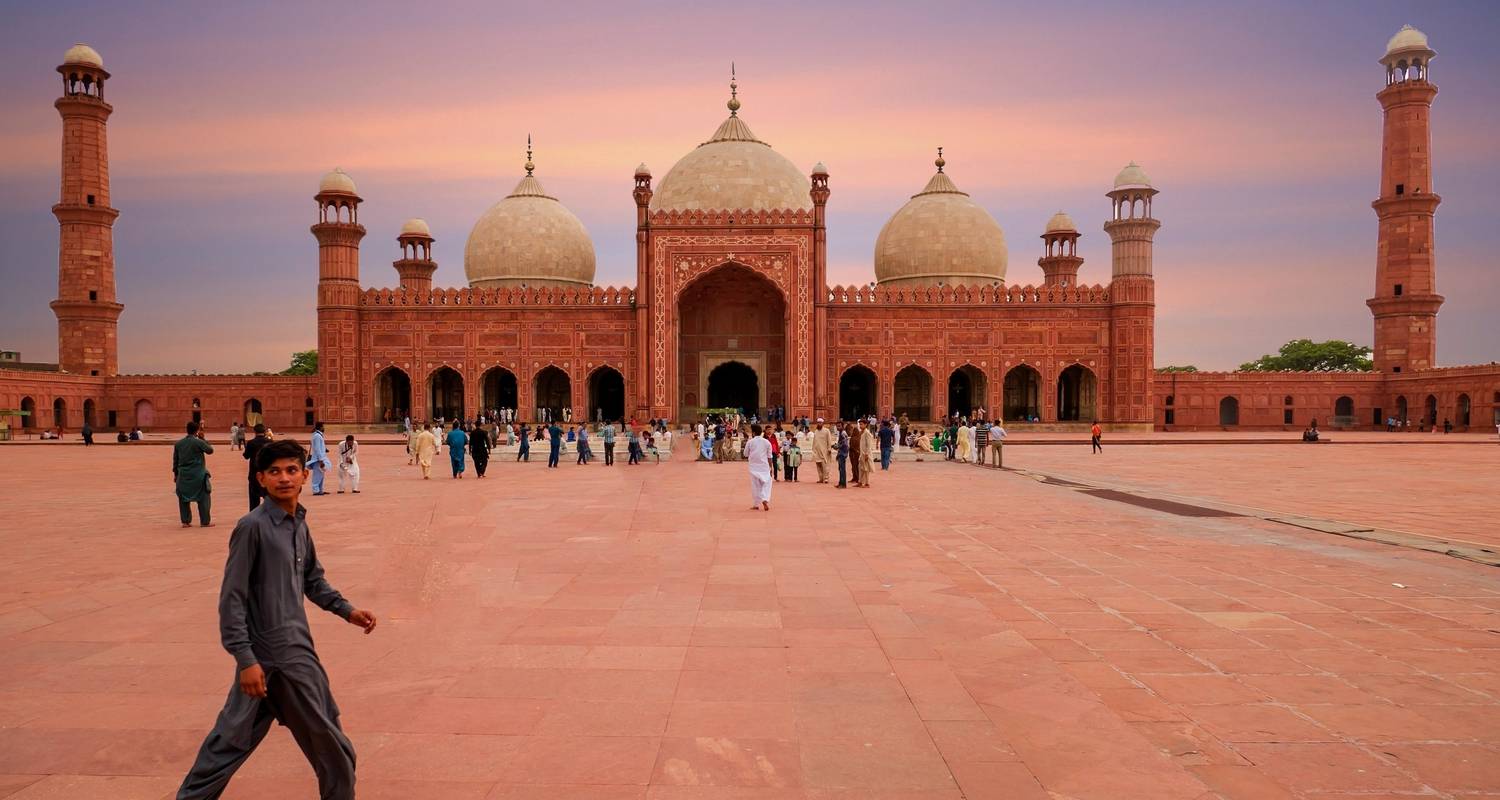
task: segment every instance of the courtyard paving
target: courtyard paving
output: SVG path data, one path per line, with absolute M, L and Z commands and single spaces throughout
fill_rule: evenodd
M 492 463 L 489 479 L 421 481 L 399 448 L 368 446 L 363 493 L 306 499 L 320 554 L 335 587 L 382 618 L 371 636 L 313 609 L 314 632 L 359 759 L 360 798 L 948 800 L 954 798 L 1251 798 L 1311 800 L 1500 797 L 1500 570 L 1449 556 L 1327 535 L 1249 517 L 1198 516 L 1131 505 L 1016 473 L 938 462 L 901 462 L 866 489 L 835 490 L 808 482 L 776 486 L 772 513 L 751 512 L 743 466 L 676 462 L 636 467 Z M 217 642 L 216 598 L 226 539 L 243 505 L 243 461 L 224 446 L 212 458 L 218 527 L 184 530 L 176 524 L 167 448 L 146 446 L 0 446 L 0 798 L 169 798 L 223 700 L 234 666 Z M 1219 445 L 1115 447 L 1091 458 L 1086 447 L 1016 447 L 1007 452 L 1008 466 L 1248 505 L 1449 535 L 1493 536 L 1497 447 L 1414 444 L 1322 447 Z M 232 784 L 226 798 L 315 797 L 313 775 L 284 729 L 276 728 Z

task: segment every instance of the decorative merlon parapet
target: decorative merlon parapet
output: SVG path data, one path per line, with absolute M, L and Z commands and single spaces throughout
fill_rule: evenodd
M 422 292 L 401 288 L 368 289 L 362 292 L 359 299 L 359 305 L 369 307 L 461 307 L 473 306 L 494 307 L 519 306 L 568 307 L 632 307 L 636 302 L 635 289 L 627 287 L 581 287 L 544 287 L 530 288 L 508 287 L 482 288 L 437 288 Z
M 811 225 L 815 223 L 815 212 L 810 209 L 775 209 L 771 210 L 662 210 L 651 212 L 648 219 L 651 226 L 766 226 Z
M 828 302 L 837 305 L 1001 305 L 1024 304 L 1079 305 L 1108 305 L 1111 301 L 1110 288 L 1101 285 L 1064 287 L 1026 285 L 1018 286 L 871 287 L 867 286 L 835 286 L 828 289 Z

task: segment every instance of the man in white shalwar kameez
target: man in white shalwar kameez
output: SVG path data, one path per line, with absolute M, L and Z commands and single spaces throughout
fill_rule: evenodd
M 770 464 L 771 450 L 770 442 L 763 436 L 761 426 L 754 423 L 751 427 L 751 437 L 744 447 L 744 454 L 749 466 L 752 496 L 752 510 L 763 509 L 769 511 L 769 501 L 772 489 L 772 473 Z

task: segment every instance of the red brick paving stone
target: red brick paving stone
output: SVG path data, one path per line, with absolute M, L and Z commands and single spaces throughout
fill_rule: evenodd
M 1294 795 L 1283 786 L 1253 767 L 1229 765 L 1203 765 L 1190 767 L 1190 771 L 1225 800 L 1295 800 Z
M 12 800 L 68 800 L 88 798 L 96 798 L 112 800 L 161 800 L 174 794 L 181 781 L 163 778 L 79 775 L 53 775 L 35 781 L 13 793 L 9 793 L 5 782 L 0 779 L 0 796 Z
M 1212 733 L 1192 723 L 1186 722 L 1144 722 L 1131 724 L 1131 728 L 1157 747 L 1162 752 L 1172 757 L 1174 761 L 1185 766 L 1220 765 L 1249 765 L 1246 761 Z
M 1299 790 L 1387 791 L 1418 792 L 1423 786 L 1399 768 L 1376 758 L 1360 748 L 1345 743 L 1245 743 L 1238 745 L 1239 752 L 1253 764 L 1284 785 L 1295 787 Z
M 1382 746 L 1382 751 L 1416 773 L 1420 779 L 1439 791 L 1452 792 L 1482 792 L 1490 794 L 1500 793 L 1500 749 L 1490 745 L 1446 744 L 1393 744 Z
M 1018 763 L 977 762 L 953 764 L 953 773 L 966 800 L 1049 800 L 1050 796 L 1041 786 L 1024 764 Z
M 569 470 L 565 475 L 500 463 L 494 491 L 413 481 L 396 448 L 368 447 L 367 481 L 378 491 L 312 504 L 312 526 L 334 585 L 384 616 L 375 637 L 359 637 L 340 621 L 314 611 L 313 625 L 360 758 L 362 796 L 465 796 L 494 780 L 493 797 L 642 798 L 658 763 L 659 735 L 777 741 L 794 747 L 806 787 L 658 786 L 665 798 L 876 800 L 959 798 L 948 766 L 1020 763 L 1059 796 L 1115 798 L 1135 786 L 1134 796 L 1198 796 L 1206 783 L 1226 796 L 1274 787 L 1250 775 L 1279 777 L 1299 794 L 1424 790 L 1410 772 L 1348 772 L 1349 761 L 1395 747 L 1436 748 L 1434 734 L 1486 753 L 1500 741 L 1493 719 L 1500 688 L 1489 643 L 1500 605 L 1492 570 L 1449 558 L 1331 537 L 1253 520 L 1176 518 L 997 473 L 965 476 L 1012 498 L 1006 524 L 978 524 L 950 504 L 952 464 L 901 465 L 899 491 L 852 499 L 822 487 L 778 488 L 783 522 L 739 513 L 723 489 L 742 478 L 680 462 L 642 471 Z M 176 785 L 223 694 L 230 669 L 216 642 L 214 599 L 227 531 L 178 533 L 154 469 L 159 453 L 127 449 L 16 448 L 0 461 L 0 482 L 39 501 L 15 509 L 0 542 L 0 610 L 18 630 L 0 631 L 0 742 L 0 772 L 43 770 L 58 779 L 99 769 Z M 302 796 L 315 785 L 308 764 L 278 728 L 232 786 L 228 797 Z M 1202 446 L 1176 449 L 1173 470 L 1211 474 L 1224 460 L 1261 465 L 1259 450 Z M 60 529 L 46 512 L 63 485 L 98 487 L 66 497 L 78 524 Z M 1360 688 L 1362 703 L 1329 706 L 1317 692 L 1335 680 Z M 1172 763 L 1224 757 L 1205 735 L 1258 763 L 1254 768 Z M 1238 501 L 1256 504 L 1263 474 L 1244 473 Z M 1287 741 L 1336 734 L 1374 747 Z M 802 727 L 797 715 L 820 701 L 831 715 Z M 1464 779 L 1463 765 L 1439 764 L 1434 778 Z M 1412 750 L 1412 764 L 1460 751 Z M 1267 704 L 1221 704 L 1247 690 Z M 1451 464 L 1422 473 L 1422 481 L 1455 474 Z M 47 537 L 8 538 L 11 530 L 48 530 Z M 238 462 L 215 455 L 219 471 L 235 475 Z M 1121 669 L 1153 688 L 1124 688 Z M 1446 459 L 1495 457 L 1449 448 Z M 1161 471 L 1152 478 L 1167 486 L 1184 475 Z M 1151 453 L 1107 462 L 1150 464 Z M 1432 490 L 1422 500 L 1462 494 Z
M 793 741 L 728 737 L 691 737 L 662 739 L 652 775 L 652 784 L 706 786 L 795 788 L 803 784 L 802 765 L 797 743 Z

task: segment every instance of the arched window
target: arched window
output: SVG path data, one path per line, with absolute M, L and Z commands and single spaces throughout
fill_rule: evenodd
M 66 427 L 67 421 L 67 406 L 66 401 L 62 398 L 58 398 L 54 400 L 53 409 L 53 423 L 54 427 L 62 428 Z
M 1353 398 L 1346 396 L 1341 396 L 1335 401 L 1334 416 L 1334 423 L 1337 425 L 1350 425 L 1354 424 L 1354 418 L 1355 410 Z
M 1471 404 L 1469 394 L 1460 394 L 1457 399 L 1455 410 L 1455 415 L 1454 424 L 1461 427 L 1468 427 L 1470 424 L 1471 412 Z
M 27 396 L 22 399 L 21 404 L 21 425 L 23 429 L 30 429 L 36 427 L 36 407 L 35 400 L 31 397 Z
M 149 399 L 138 399 L 134 405 L 134 423 L 135 427 L 145 430 L 151 428 L 154 424 L 154 405 Z
M 251 398 L 246 400 L 242 407 L 242 411 L 245 424 L 252 428 L 257 424 L 261 424 L 265 422 L 262 403 L 258 398 Z

